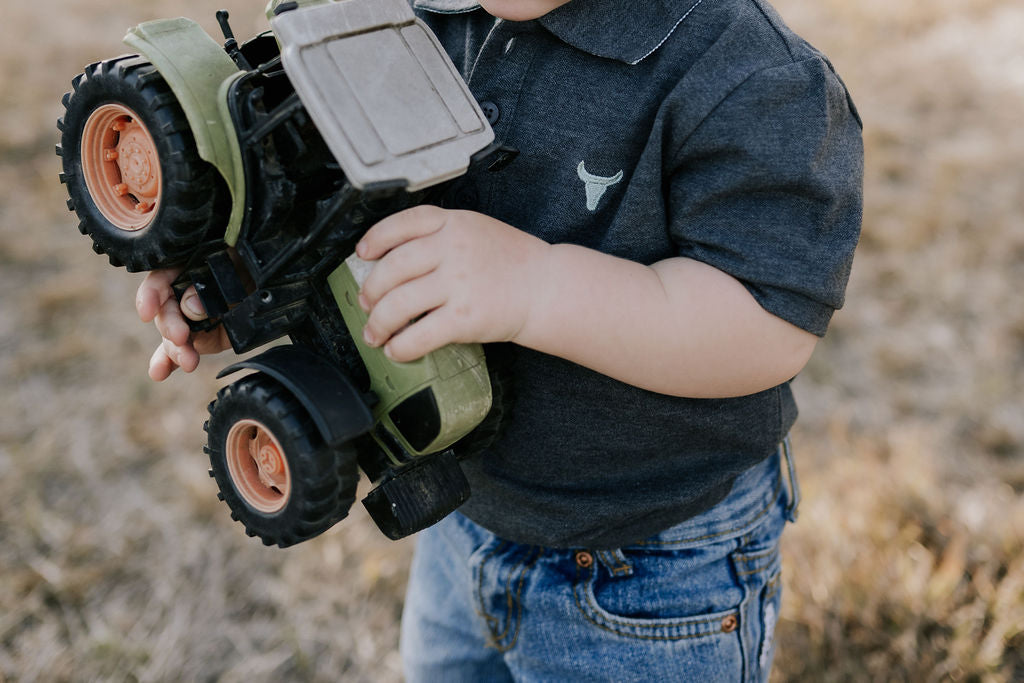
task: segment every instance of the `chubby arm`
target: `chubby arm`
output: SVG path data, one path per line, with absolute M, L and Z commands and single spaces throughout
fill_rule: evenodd
M 573 245 L 552 245 L 545 290 L 532 308 L 530 317 L 515 342 L 570 360 L 630 384 L 661 393 L 696 398 L 716 398 L 746 395 L 773 387 L 792 378 L 804 367 L 816 344 L 817 337 L 765 311 L 736 279 L 717 269 L 689 258 L 672 258 L 647 266 Z
M 364 236 L 356 250 L 363 259 L 379 260 L 362 288 L 361 305 L 371 313 L 365 333 L 370 344 L 381 345 L 394 360 L 409 361 L 449 342 L 509 341 L 569 360 L 630 384 L 661 393 L 698 398 L 739 396 L 767 389 L 793 377 L 806 363 L 816 343 L 815 336 L 765 311 L 739 282 L 723 272 L 692 259 L 672 258 L 647 266 L 575 245 L 550 245 L 511 226 L 478 213 L 419 206 L 381 221 Z

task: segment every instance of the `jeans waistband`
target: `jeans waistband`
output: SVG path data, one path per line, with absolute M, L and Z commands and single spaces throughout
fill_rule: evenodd
M 760 463 L 739 475 L 734 482 L 730 493 L 720 502 L 708 510 L 642 541 L 627 547 L 633 549 L 652 548 L 676 549 L 706 545 L 744 535 L 757 526 L 776 503 L 785 488 L 787 501 L 786 516 L 789 521 L 795 521 L 800 494 L 788 436 L 777 451 Z M 783 471 L 787 480 L 784 485 Z

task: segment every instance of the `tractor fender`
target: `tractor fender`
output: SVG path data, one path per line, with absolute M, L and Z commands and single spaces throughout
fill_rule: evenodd
M 234 234 L 242 220 L 245 194 L 243 165 L 240 147 L 227 107 L 226 94 L 228 86 L 243 74 L 221 46 L 194 21 L 182 17 L 144 22 L 130 29 L 124 39 L 125 43 L 153 64 L 173 92 L 185 114 L 196 142 L 199 156 L 215 167 L 224 179 L 231 193 L 233 204 L 226 234 Z
M 228 366 L 216 376 L 221 378 L 243 369 L 250 369 L 262 372 L 281 383 L 308 411 L 325 442 L 331 447 L 338 447 L 356 437 L 366 433 L 373 427 L 374 419 L 365 399 L 345 374 L 329 361 L 311 350 L 295 345 L 282 345 Z

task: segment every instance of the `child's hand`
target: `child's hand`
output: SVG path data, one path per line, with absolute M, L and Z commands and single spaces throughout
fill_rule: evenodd
M 514 341 L 529 317 L 533 287 L 542 271 L 549 244 L 502 222 L 474 212 L 446 210 L 424 205 L 389 216 L 370 229 L 355 248 L 358 256 L 365 260 L 378 260 L 362 287 L 359 304 L 370 314 L 363 335 L 371 346 L 384 345 L 386 355 L 397 361 L 411 361 L 451 342 Z
M 154 321 L 163 339 L 153 354 L 149 366 L 149 376 L 156 381 L 163 381 L 179 366 L 186 372 L 193 372 L 198 365 L 200 355 L 216 353 L 231 348 L 223 325 L 206 332 L 192 333 L 185 318 L 198 321 L 206 318 L 206 313 L 194 288 L 190 288 L 183 298 L 180 306 L 173 292 L 171 285 L 181 271 L 177 269 L 163 269 L 149 272 L 139 288 L 136 299 L 136 307 L 142 322 Z

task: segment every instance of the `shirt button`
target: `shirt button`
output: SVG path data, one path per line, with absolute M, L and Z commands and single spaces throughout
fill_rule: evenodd
M 488 122 L 492 126 L 496 124 L 500 117 L 500 111 L 497 105 L 489 101 L 485 101 L 480 104 L 482 112 L 483 112 Z

